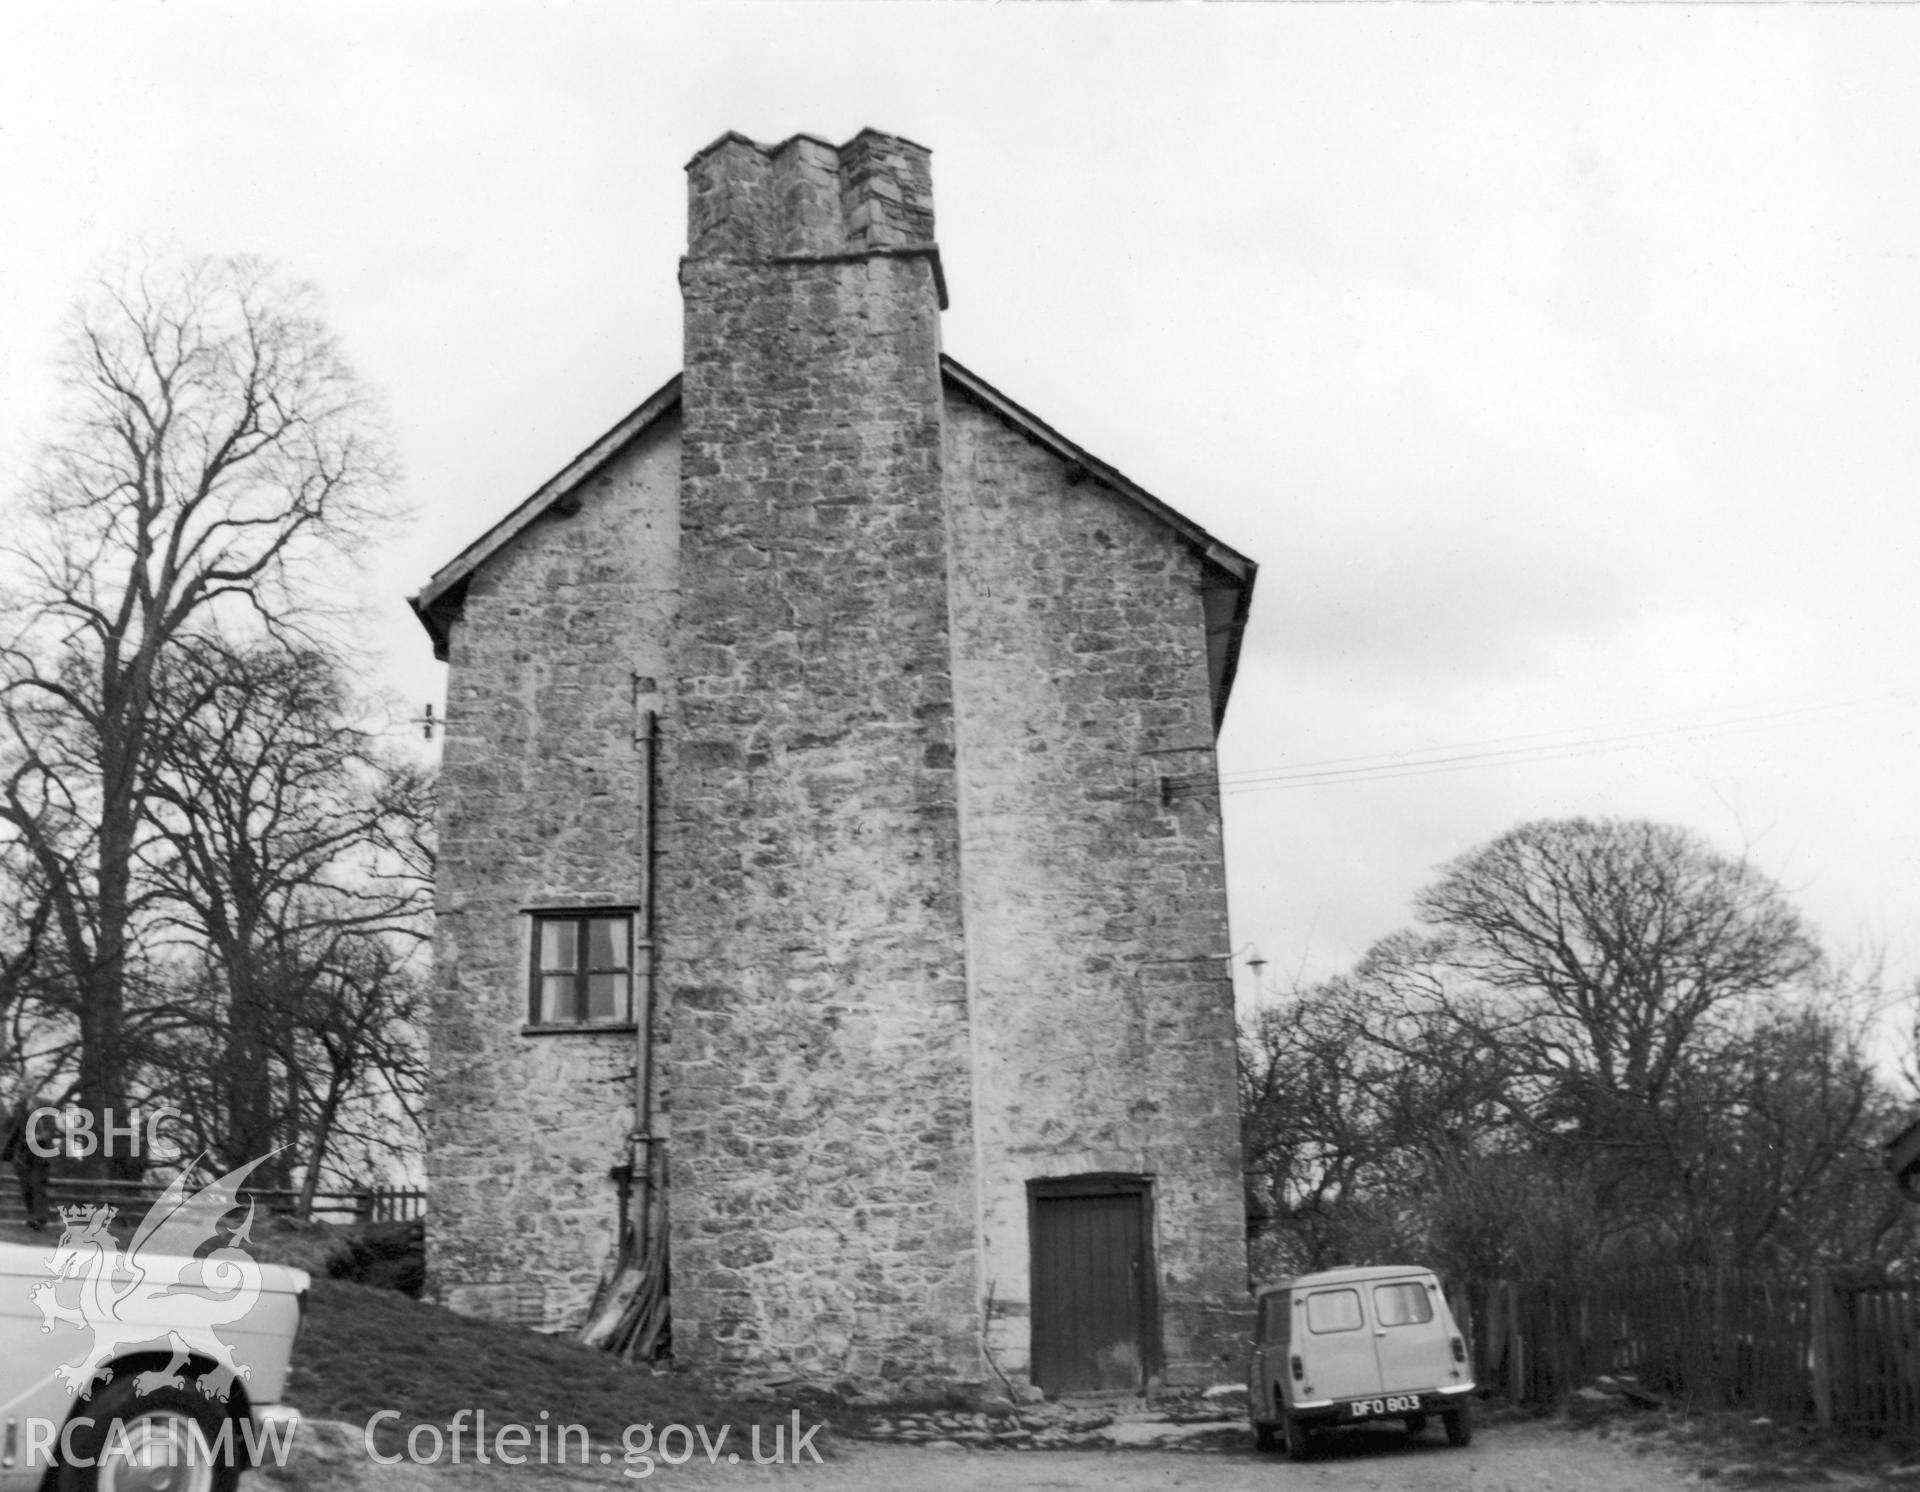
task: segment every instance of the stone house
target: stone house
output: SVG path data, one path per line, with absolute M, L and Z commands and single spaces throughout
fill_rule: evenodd
M 669 1258 L 675 1359 L 724 1374 L 790 1374 L 899 1392 L 958 1383 L 1134 1389 L 1239 1376 L 1247 1283 L 1221 833 L 1214 752 L 1255 577 L 1253 564 L 940 352 L 945 283 L 934 232 L 928 151 L 870 130 L 837 147 L 805 134 L 768 147 L 729 133 L 691 161 L 683 370 L 436 575 L 412 602 L 448 672 L 432 1043 L 430 1288 L 453 1308 L 556 1330 L 578 1327 L 613 1249 Z

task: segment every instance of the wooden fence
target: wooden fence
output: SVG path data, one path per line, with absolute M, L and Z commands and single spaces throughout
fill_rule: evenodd
M 1817 1279 L 1815 1298 L 1816 1339 L 1825 1349 L 1815 1354 L 1815 1393 L 1825 1405 L 1827 1422 L 1857 1428 L 1883 1428 L 1908 1436 L 1920 1435 L 1920 1288 L 1911 1280 L 1841 1281 Z
M 341 1223 L 407 1221 L 425 1217 L 427 1193 L 420 1189 L 376 1187 L 363 1189 L 315 1191 L 308 1216 L 314 1220 Z M 53 1206 L 81 1206 L 108 1203 L 126 1209 L 150 1206 L 167 1186 L 162 1180 L 120 1181 L 56 1177 L 49 1182 L 48 1197 Z M 302 1194 L 298 1189 L 243 1187 L 239 1195 L 266 1211 L 286 1215 L 302 1214 Z
M 1472 1344 L 1478 1381 L 1517 1402 L 1554 1405 L 1599 1376 L 1630 1377 L 1647 1390 L 1686 1408 L 1739 1410 L 1771 1417 L 1920 1437 L 1920 1282 L 1815 1273 L 1804 1275 L 1696 1268 L 1665 1268 L 1621 1272 L 1578 1289 L 1537 1282 L 1478 1281 L 1452 1292 L 1453 1305 Z

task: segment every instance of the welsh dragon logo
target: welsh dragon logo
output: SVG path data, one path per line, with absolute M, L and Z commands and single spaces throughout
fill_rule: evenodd
M 51 1333 L 62 1322 L 93 1334 L 91 1350 L 56 1369 L 71 1395 L 89 1396 L 96 1383 L 112 1379 L 111 1360 L 124 1348 L 165 1338 L 172 1358 L 163 1368 L 136 1375 L 138 1392 L 186 1387 L 181 1370 L 196 1355 L 217 1365 L 198 1377 L 198 1388 L 209 1398 L 226 1400 L 235 1381 L 250 1376 L 213 1328 L 245 1318 L 261 1291 L 261 1268 L 240 1245 L 250 1242 L 253 1203 L 227 1243 L 196 1257 L 196 1251 L 219 1236 L 222 1219 L 236 1208 L 240 1186 L 265 1155 L 188 1195 L 187 1171 L 170 1183 L 136 1228 L 124 1253 L 109 1227 L 119 1210 L 107 1205 L 61 1209 L 64 1230 L 47 1264 L 51 1278 L 36 1285 L 28 1297 L 43 1314 L 42 1333 Z

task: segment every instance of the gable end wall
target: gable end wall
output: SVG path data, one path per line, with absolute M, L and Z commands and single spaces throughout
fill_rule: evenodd
M 953 549 L 954 678 L 983 1211 L 983 1274 L 995 1283 L 988 1343 L 1004 1372 L 1027 1371 L 1030 1334 L 1028 1181 L 1108 1172 L 1151 1176 L 1161 1334 L 1159 1368 L 1174 1384 L 1235 1380 L 1242 1369 L 1246 1266 L 1228 931 L 1199 557 L 1158 522 L 1094 481 L 1069 482 L 1066 463 L 951 390 L 946 401 L 946 484 Z
M 541 517 L 475 573 L 450 641 L 436 893 L 435 967 L 428 1027 L 432 1079 L 427 1160 L 432 1207 L 427 1234 L 429 1280 L 437 1298 L 463 1312 L 549 1329 L 578 1325 L 615 1236 L 618 1193 L 607 1171 L 627 1158 L 626 1136 L 633 1128 L 635 1035 L 624 1032 L 527 1036 L 530 908 L 638 903 L 642 756 L 635 746 L 637 680 L 665 680 L 668 638 L 678 606 L 679 421 L 667 418 L 644 434 L 585 487 L 577 513 Z

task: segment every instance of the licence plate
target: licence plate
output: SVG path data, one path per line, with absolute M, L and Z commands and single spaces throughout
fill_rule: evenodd
M 1350 1417 L 1361 1418 L 1378 1415 L 1417 1412 L 1421 1407 L 1421 1399 L 1418 1394 L 1383 1397 L 1353 1401 L 1349 1407 Z

